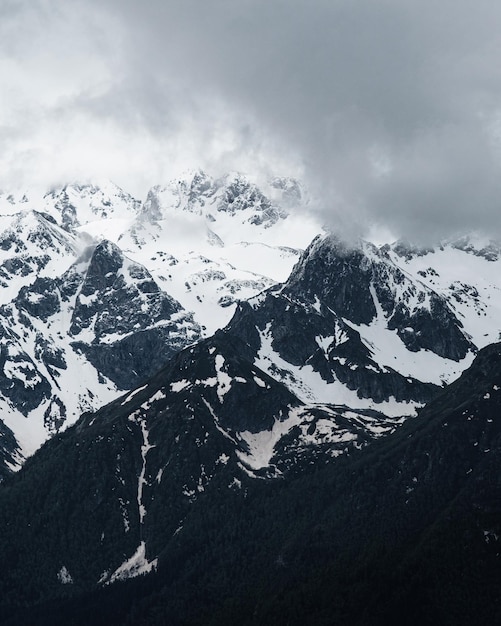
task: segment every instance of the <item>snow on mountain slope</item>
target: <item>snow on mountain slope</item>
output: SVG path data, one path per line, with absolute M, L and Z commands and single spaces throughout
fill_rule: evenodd
M 181 179 L 151 189 L 143 204 L 109 181 L 95 183 L 66 185 L 44 194 L 38 193 L 0 194 L 0 212 L 9 215 L 21 210 L 36 209 L 77 239 L 88 244 L 106 239 L 115 243 L 131 258 L 148 268 L 158 283 L 188 310 L 192 311 L 206 337 L 230 321 L 237 299 L 246 299 L 277 282 L 286 280 L 300 253 L 322 229 L 315 220 L 297 209 L 307 204 L 305 192 L 295 179 L 277 178 L 266 184 L 263 190 L 243 175 L 234 173 L 215 179 L 198 170 Z
M 0 482 L 11 473 L 17 469 L 24 459 L 20 453 L 19 445 L 13 432 L 6 425 L 0 418 Z
M 300 185 L 288 179 L 276 179 L 269 187 L 271 200 L 241 175 L 229 175 L 216 182 L 199 171 L 185 181 L 153 189 L 143 205 L 111 182 L 66 185 L 44 194 L 32 189 L 18 194 L 0 193 L 0 273 L 3 358 L 0 363 L 3 373 L 0 403 L 4 405 L 5 422 L 18 437 L 23 454 L 31 454 L 48 435 L 73 422 L 82 411 L 93 409 L 112 399 L 119 389 L 130 389 L 161 366 L 178 349 L 225 324 L 230 319 L 236 299 L 249 297 L 286 277 L 301 251 L 288 244 L 309 243 L 303 226 L 290 220 L 281 204 L 291 206 L 300 198 Z M 116 245 L 105 240 L 128 246 L 133 261 L 127 259 Z M 226 246 L 214 229 L 215 223 L 227 242 Z
M 162 565 L 166 547 L 183 532 L 183 524 L 204 500 L 226 494 L 244 498 L 250 480 L 281 479 L 330 462 L 339 455 L 362 446 L 375 436 L 394 426 L 388 418 L 374 411 L 360 413 L 341 407 L 305 405 L 282 384 L 255 366 L 247 357 L 248 349 L 245 343 L 221 331 L 177 353 L 157 374 L 133 392 L 129 392 L 93 413 L 86 413 L 77 424 L 50 440 L 23 470 L 22 476 L 31 476 L 39 487 L 32 487 L 33 499 L 22 498 L 20 506 L 14 506 L 10 521 L 33 516 L 32 511 L 57 518 L 61 514 L 74 533 L 71 541 L 65 542 L 62 563 L 60 550 L 61 532 L 59 524 L 46 524 L 41 548 L 34 551 L 31 542 L 41 539 L 30 534 L 25 552 L 33 554 L 33 570 L 42 577 L 51 593 L 60 594 L 62 565 L 80 589 L 93 588 L 151 571 L 154 564 Z M 81 557 L 81 546 L 96 556 L 85 564 Z M 36 468 L 39 461 L 48 473 L 41 475 Z M 17 499 L 16 492 L 9 492 L 10 501 Z M 11 539 L 2 535 L 2 547 Z
M 0 303 L 6 303 L 16 296 L 20 288 L 33 282 L 37 276 L 53 277 L 66 270 L 74 260 L 79 252 L 84 246 L 77 236 L 62 229 L 49 215 L 32 210 L 23 210 L 11 215 L 0 215 Z
M 316 238 L 303 255 L 286 282 L 270 289 L 240 305 L 226 331 L 246 339 L 253 352 L 255 363 L 270 375 L 282 381 L 304 402 L 324 402 L 368 409 L 376 408 L 388 415 L 398 416 L 412 414 L 417 406 L 429 400 L 440 385 L 457 377 L 471 362 L 476 349 L 452 308 L 442 296 L 404 272 L 381 250 L 365 242 L 349 247 L 332 234 Z
M 441 385 L 452 382 L 470 365 L 478 349 L 499 338 L 501 330 L 501 247 L 494 242 L 474 236 L 448 241 L 434 248 L 418 249 L 402 242 L 378 248 L 366 242 L 348 246 L 332 235 L 316 238 L 302 257 L 287 282 L 251 299 L 248 307 L 241 306 L 230 326 L 230 331 L 245 336 L 255 351 L 256 364 L 285 383 L 304 401 L 333 402 L 354 407 L 375 407 L 389 415 L 406 415 L 430 396 L 420 383 Z
M 479 348 L 499 340 L 501 329 L 501 257 L 499 244 L 477 235 L 443 242 L 440 246 L 419 249 L 402 242 L 385 247 L 390 258 L 404 271 L 431 288 L 445 298 L 460 320 L 466 333 L 471 337 L 474 344 Z
M 44 210 L 50 213 L 66 230 L 73 231 L 82 225 L 89 225 L 89 229 L 98 229 L 106 224 L 105 230 L 100 231 L 101 237 L 110 227 L 114 231 L 120 230 L 127 226 L 138 213 L 141 203 L 110 181 L 105 180 L 94 183 L 66 185 L 59 189 L 53 189 L 43 197 Z
M 240 174 L 229 174 L 216 181 L 203 172 L 195 172 L 190 177 L 151 189 L 136 220 L 129 230 L 121 234 L 116 241 L 131 257 L 145 264 L 172 295 L 188 309 L 193 311 L 196 319 L 204 328 L 204 334 L 209 335 L 226 324 L 231 318 L 237 299 L 246 299 L 278 281 L 285 280 L 299 257 L 300 252 L 322 228 L 312 219 L 295 212 L 303 202 L 299 184 L 291 179 L 277 179 L 269 187 L 269 195 L 265 195 L 256 185 Z
M 60 277 L 38 277 L 31 285 L 23 286 L 14 300 L 0 308 L 1 331 L 0 336 L 0 404 L 4 421 L 15 432 L 24 455 L 31 454 L 49 435 L 74 422 L 84 411 L 93 410 L 116 397 L 120 389 L 130 389 L 155 372 L 173 353 L 200 337 L 200 328 L 176 301 L 160 289 L 146 269 L 126 258 L 114 244 L 104 241 L 87 249 L 79 259 Z

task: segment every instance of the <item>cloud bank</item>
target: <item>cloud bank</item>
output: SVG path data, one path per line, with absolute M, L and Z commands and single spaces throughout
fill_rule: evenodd
M 424 239 L 476 228 L 501 237 L 501 69 L 499 65 L 501 10 L 490 0 L 420 0 L 266 0 L 147 0 L 26 1 L 12 0 L 0 8 L 0 74 L 3 96 L 0 102 L 0 165 L 3 175 L 2 186 L 107 175 L 140 196 L 145 194 L 148 186 L 176 175 L 185 168 L 201 166 L 215 173 L 235 168 L 259 175 L 271 172 L 303 176 L 315 199 L 315 208 L 330 226 L 361 232 L 373 224 L 385 225 L 399 235 Z

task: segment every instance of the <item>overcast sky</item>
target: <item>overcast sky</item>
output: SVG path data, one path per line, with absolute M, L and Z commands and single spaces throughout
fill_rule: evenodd
M 501 236 L 501 7 L 491 0 L 142 0 L 1 0 L 0 13 L 0 189 L 36 183 L 46 185 L 79 178 L 108 177 L 141 198 L 152 184 L 166 181 L 187 168 L 202 167 L 215 174 L 228 170 L 242 170 L 258 176 L 269 172 L 301 176 L 317 198 L 316 206 L 331 225 L 358 229 L 376 221 L 407 237 L 434 236 L 476 227 Z

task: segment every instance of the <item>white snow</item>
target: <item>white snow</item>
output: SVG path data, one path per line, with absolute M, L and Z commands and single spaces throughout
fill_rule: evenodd
M 318 337 L 315 337 L 316 342 L 322 351 L 326 354 L 328 354 L 328 350 L 332 344 L 334 340 L 334 337 L 332 336 L 325 337 L 321 336 L 316 336 Z
M 144 385 L 134 390 L 129 394 L 127 396 L 123 402 L 122 401 L 121 406 L 125 405 L 126 404 L 136 395 L 147 387 L 147 385 Z
M 287 278 L 300 253 L 322 229 L 312 216 L 291 206 L 289 214 L 274 223 L 254 224 L 259 207 L 218 211 L 224 195 L 223 187 L 193 198 L 189 188 L 194 178 L 154 188 L 150 198 L 143 205 L 108 181 L 87 185 L 72 185 L 43 196 L 29 193 L 0 194 L 0 234 L 21 241 L 26 250 L 0 249 L 0 264 L 20 258 L 30 270 L 14 273 L 0 293 L 0 303 L 8 304 L 23 286 L 31 285 L 36 277 L 56 277 L 69 268 L 86 245 L 106 238 L 119 244 L 133 260 L 148 268 L 160 285 L 196 317 L 207 336 L 228 322 L 235 309 L 234 300 L 254 296 L 253 306 L 263 299 L 262 289 Z M 23 455 L 30 456 L 56 429 L 44 420 L 45 413 L 56 422 L 61 417 L 67 426 L 75 422 L 83 411 L 94 410 L 120 395 L 114 384 L 100 377 L 83 355 L 75 353 L 69 333 L 75 296 L 61 303 L 61 311 L 44 322 L 32 317 L 33 329 L 26 328 L 14 310 L 16 338 L 0 342 L 11 357 L 22 356 L 23 363 L 8 358 L 3 374 L 31 391 L 42 378 L 51 382 L 54 396 L 66 407 L 67 416 L 60 416 L 59 405 L 48 398 L 25 417 L 0 396 L 0 415 L 19 440 Z M 448 299 L 465 329 L 479 348 L 501 337 L 501 260 L 490 260 L 445 244 L 425 254 L 400 258 L 391 247 L 387 254 L 406 277 L 418 281 Z M 383 312 L 372 290 L 378 313 L 372 324 L 358 326 L 345 322 L 359 332 L 380 368 L 394 368 L 404 376 L 438 384 L 454 380 L 473 360 L 473 352 L 459 363 L 439 357 L 428 350 L 409 352 L 395 331 L 387 330 Z M 264 332 L 256 365 L 275 378 L 277 368 L 282 369 L 284 382 L 305 402 L 323 402 L 378 409 L 389 415 L 413 414 L 415 405 L 391 401 L 379 404 L 361 398 L 338 381 L 327 383 L 309 365 L 299 368 L 285 362 L 271 349 L 271 338 Z M 217 355 L 215 376 L 194 383 L 215 387 L 221 403 L 233 384 L 246 382 L 242 377 L 230 378 L 224 358 Z M 49 369 L 37 349 L 37 334 L 60 349 L 67 368 Z M 62 229 L 61 201 L 66 198 L 76 209 L 79 226 L 75 236 Z M 407 298 L 410 307 L 429 307 L 429 293 L 422 301 L 409 287 L 410 282 L 392 282 L 391 289 Z M 339 344 L 347 335 L 338 327 L 315 339 L 320 349 L 327 355 L 333 340 Z M 245 178 L 236 173 L 224 178 L 224 184 L 242 184 Z M 92 341 L 94 319 L 77 339 Z M 190 385 L 185 379 L 171 383 L 171 391 L 180 391 Z M 109 334 L 101 340 L 107 344 L 125 336 L 117 332 Z M 479 250 L 489 242 L 473 237 L 470 245 Z M 95 295 L 78 295 L 81 303 L 92 305 Z M 321 313 L 322 303 L 316 298 L 311 308 L 312 314 Z M 28 301 L 35 306 L 45 295 L 32 293 Z M 120 272 L 127 280 L 131 279 L 128 260 Z M 270 187 L 265 191 L 271 199 L 280 197 L 280 192 Z M 42 210 L 57 221 L 55 225 L 33 210 Z M 48 256 L 46 265 L 38 266 L 32 259 Z M 130 401 L 143 387 L 128 394 L 122 403 Z M 83 260 L 75 270 L 85 273 L 87 265 Z M 369 244 L 364 249 L 369 256 L 375 252 Z M 266 385 L 258 376 L 253 380 L 262 387 Z M 149 401 L 166 397 L 160 393 Z
M 129 416 L 129 420 L 134 422 L 140 426 L 143 438 L 143 442 L 141 447 L 142 465 L 141 471 L 138 478 L 137 497 L 137 501 L 139 513 L 140 526 L 144 523 L 144 519 L 146 515 L 146 509 L 143 500 L 143 491 L 144 485 L 148 483 L 145 478 L 146 472 L 146 458 L 148 451 L 155 447 L 149 443 L 148 435 L 149 435 L 145 419 L 138 416 L 137 412 Z
M 179 392 L 188 387 L 191 386 L 191 382 L 187 380 L 182 380 L 180 381 L 176 381 L 172 383 L 171 382 L 170 388 L 171 392 L 175 392 L 173 393 Z
M 327 382 L 309 364 L 302 367 L 292 365 L 280 357 L 272 348 L 272 337 L 270 333 L 271 324 L 268 324 L 264 331 L 260 331 L 261 346 L 254 364 L 272 377 L 277 377 L 276 371 L 280 371 L 280 380 L 285 383 L 298 398 L 307 404 L 315 403 L 343 405 L 358 408 L 371 408 L 380 411 L 389 416 L 414 415 L 416 403 L 404 403 L 393 400 L 379 403 L 375 403 L 372 399 L 359 398 L 356 392 L 349 389 L 339 381 Z
M 58 579 L 59 580 L 61 584 L 73 584 L 73 579 L 67 568 L 63 565 L 59 571 L 57 575 Z
M 448 383 L 457 378 L 464 369 L 471 364 L 474 358 L 474 353 L 469 353 L 460 363 L 440 356 L 428 350 L 423 349 L 416 352 L 409 351 L 398 335 L 396 330 L 388 330 L 387 322 L 377 297 L 373 286 L 370 287 L 376 309 L 377 315 L 370 325 L 356 325 L 345 319 L 344 322 L 359 332 L 363 341 L 372 352 L 372 357 L 382 368 L 389 367 L 397 371 L 404 376 L 409 376 L 425 382 L 440 384 L 444 382 Z
M 256 384 L 261 387 L 266 389 L 267 385 L 262 379 L 257 376 L 254 376 L 253 378 Z
M 227 373 L 224 369 L 225 361 L 223 355 L 217 354 L 215 358 L 215 364 L 217 379 L 217 393 L 220 403 L 224 403 L 224 397 L 231 387 L 232 379 Z
M 149 573 L 157 569 L 158 559 L 149 562 L 146 558 L 146 546 L 144 541 L 141 541 L 135 553 L 121 565 L 117 568 L 110 578 L 109 583 L 112 583 L 118 580 L 123 580 L 135 577 Z
M 467 334 L 471 336 L 476 346 L 480 348 L 488 344 L 499 340 L 501 327 L 501 259 L 490 261 L 483 257 L 456 248 L 446 243 L 426 254 L 406 259 L 399 257 L 394 252 L 390 253 L 391 259 L 405 271 L 431 288 L 438 293 L 445 296 L 456 312 Z M 471 242 L 480 251 L 488 242 L 472 235 Z
M 289 414 L 286 420 L 280 421 L 276 420 L 272 427 L 271 431 L 263 431 L 256 433 L 252 433 L 248 431 L 243 431 L 239 432 L 239 436 L 247 445 L 249 450 L 247 454 L 237 450 L 237 454 L 241 461 L 253 469 L 257 470 L 269 466 L 271 460 L 273 456 L 275 446 L 279 440 L 295 426 L 301 422 L 299 409 L 289 407 Z
M 2 285 L 0 303 L 9 303 L 23 286 L 29 285 L 38 277 L 58 277 L 75 263 L 86 247 L 106 239 L 117 243 L 134 261 L 147 267 L 161 286 L 187 309 L 193 311 L 206 336 L 228 323 L 235 308 L 234 300 L 255 295 L 266 287 L 287 277 L 300 252 L 321 229 L 313 218 L 304 218 L 291 211 L 289 217 L 258 225 L 251 222 L 260 210 L 256 204 L 235 212 L 217 209 L 224 196 L 224 185 L 246 185 L 244 176 L 233 174 L 223 179 L 223 185 L 216 194 L 190 205 L 188 183 L 177 182 L 155 189 L 152 198 L 159 200 L 157 209 L 148 199 L 143 205 L 109 181 L 69 185 L 46 194 L 28 192 L 0 193 L 0 234 L 15 241 L 11 248 L 0 248 L 0 264 L 19 259 L 25 264 L 22 272 L 15 270 L 6 286 Z M 76 298 L 87 307 L 96 303 L 96 294 L 78 294 L 65 301 L 59 293 L 61 311 L 44 322 L 31 317 L 34 328 L 29 329 L 16 319 L 14 329 L 19 338 L 13 343 L 33 361 L 33 368 L 8 359 L 4 373 L 30 390 L 44 377 L 51 383 L 54 395 L 67 410 L 67 415 L 58 416 L 58 403 L 45 400 L 25 418 L 4 398 L 0 398 L 0 411 L 5 422 L 16 434 L 24 456 L 29 456 L 64 422 L 63 428 L 75 422 L 83 411 L 92 411 L 116 398 L 120 393 L 112 383 L 100 376 L 83 355 L 75 352 L 71 345 L 76 337 L 68 335 Z M 36 347 L 37 332 L 60 349 L 67 368 L 53 371 L 46 367 Z M 197 383 L 216 387 L 222 402 L 231 382 L 224 367 L 219 367 L 215 377 Z M 75 208 L 76 235 L 63 228 L 63 208 L 69 206 Z M 95 318 L 78 335 L 78 340 L 93 342 Z M 89 263 L 83 256 L 72 270 L 75 276 L 84 276 Z M 125 338 L 123 333 L 111 332 L 100 339 L 105 344 Z M 131 280 L 130 263 L 127 259 L 119 273 L 126 280 Z M 31 293 L 28 300 L 34 305 L 42 301 L 44 294 Z M 282 191 L 269 187 L 270 197 L 279 198 Z M 130 402 L 139 389 L 124 397 L 123 403 Z M 45 411 L 54 421 L 44 424 Z M 57 223 L 52 222 L 35 211 L 42 211 Z M 172 389 L 181 389 L 179 380 Z M 44 259 L 41 266 L 36 259 Z M 16 249 L 18 240 L 22 249 Z

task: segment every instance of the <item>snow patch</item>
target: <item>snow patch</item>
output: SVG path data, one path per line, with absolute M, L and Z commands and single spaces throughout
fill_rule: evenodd
M 231 387 L 232 379 L 224 369 L 225 360 L 223 356 L 218 353 L 215 358 L 215 364 L 217 379 L 217 393 L 220 403 L 222 404 L 224 400 L 224 397 Z
M 182 380 L 180 381 L 176 381 L 170 384 L 170 391 L 174 393 L 175 393 L 179 392 L 188 387 L 192 384 L 190 381 L 186 380 Z
M 121 565 L 117 569 L 112 575 L 109 582 L 112 583 L 118 580 L 123 580 L 150 573 L 157 568 L 158 559 L 155 559 L 151 562 L 147 560 L 145 555 L 146 549 L 145 542 L 141 541 L 135 553 Z
M 237 454 L 241 461 L 256 471 L 269 465 L 274 453 L 274 449 L 277 442 L 295 426 L 299 425 L 301 421 L 299 409 L 289 407 L 289 416 L 283 421 L 276 420 L 270 432 L 266 430 L 256 433 L 252 433 L 248 431 L 243 431 L 239 433 L 240 438 L 247 444 L 248 450 L 247 454 L 237 450 Z
M 145 385 L 141 387 L 136 389 L 129 394 L 125 399 L 125 400 L 121 402 L 121 406 L 123 406 L 129 402 L 132 398 L 147 387 L 147 385 Z
M 67 568 L 63 565 L 59 571 L 57 575 L 58 579 L 61 584 L 73 584 L 73 579 Z

